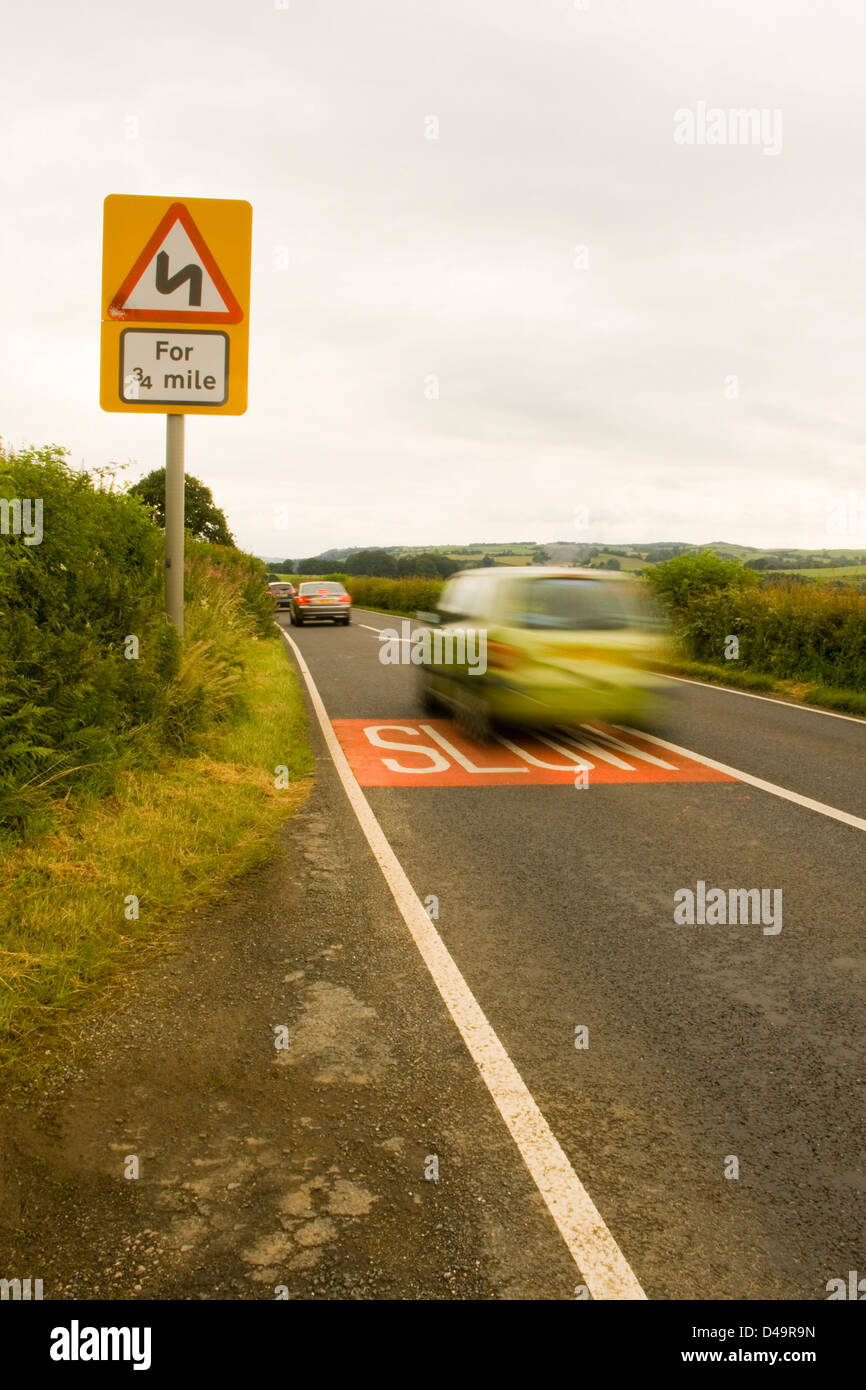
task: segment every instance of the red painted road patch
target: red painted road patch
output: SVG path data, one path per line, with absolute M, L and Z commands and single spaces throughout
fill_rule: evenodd
M 335 719 L 332 727 L 361 786 L 580 785 L 677 782 L 731 782 L 734 778 L 680 754 L 675 754 L 637 735 L 599 724 L 568 730 L 503 732 L 490 744 L 482 748 L 465 738 L 450 719 Z

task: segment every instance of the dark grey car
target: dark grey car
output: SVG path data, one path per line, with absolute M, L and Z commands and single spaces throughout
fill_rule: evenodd
M 269 591 L 275 602 L 277 609 L 287 607 L 291 608 L 291 601 L 295 594 L 295 588 L 290 582 L 282 581 L 273 581 L 268 584 Z
M 341 583 L 330 581 L 312 581 L 300 584 L 297 593 L 293 596 L 290 607 L 290 617 L 292 625 L 302 625 L 307 621 L 327 619 L 347 626 L 351 619 L 351 597 Z

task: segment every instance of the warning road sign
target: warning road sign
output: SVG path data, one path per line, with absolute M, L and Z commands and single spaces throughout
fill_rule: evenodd
M 108 411 L 242 414 L 246 410 L 251 226 L 251 206 L 243 200 L 187 199 L 108 195 L 104 209 L 101 404 Z
M 244 314 L 184 204 L 176 202 L 171 205 L 113 298 L 107 311 L 113 319 L 173 322 L 240 322 Z

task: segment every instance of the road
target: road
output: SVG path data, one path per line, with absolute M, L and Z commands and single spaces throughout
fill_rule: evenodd
M 692 756 L 612 730 L 619 743 L 585 735 L 588 785 L 576 786 L 564 746 L 518 741 L 472 751 L 447 723 L 425 715 L 417 700 L 413 667 L 380 662 L 381 630 L 400 626 L 398 618 L 356 610 L 348 630 L 326 624 L 289 628 L 380 828 L 462 977 L 623 1259 L 613 1279 L 629 1277 L 649 1299 L 825 1299 L 827 1281 L 866 1267 L 862 1156 L 866 1087 L 862 1026 L 866 974 L 863 883 L 866 842 L 866 722 L 679 681 L 674 745 Z M 774 924 L 690 925 L 674 921 L 675 893 L 716 888 L 768 889 L 783 907 Z M 314 716 L 310 726 L 329 811 L 341 834 L 362 838 Z M 568 1297 L 561 1234 L 550 1214 L 548 1297 Z M 590 1222 L 576 1225 L 571 1251 L 582 1274 L 605 1263 Z M 496 1114 L 493 1095 L 473 1092 L 480 1127 Z M 365 848 L 362 872 L 379 876 L 375 860 Z M 405 952 L 417 949 L 407 929 Z
M 295 802 L 267 860 L 186 920 L 171 952 L 149 957 L 97 1015 L 84 1014 L 44 1083 L 0 1106 L 0 1271 L 43 1281 L 45 1300 L 379 1299 L 524 1300 L 826 1300 L 828 1281 L 866 1278 L 864 1219 L 863 891 L 866 723 L 680 681 L 675 728 L 662 743 L 616 728 L 541 739 L 521 733 L 480 750 L 416 703 L 414 667 L 380 661 L 388 615 L 356 611 L 350 628 L 312 625 L 286 631 L 286 658 L 307 678 L 315 783 L 288 789 Z M 677 903 L 711 889 L 768 890 L 764 918 L 739 924 L 689 924 Z

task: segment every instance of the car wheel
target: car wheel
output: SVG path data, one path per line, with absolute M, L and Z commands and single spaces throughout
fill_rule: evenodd
M 493 738 L 493 727 L 487 707 L 482 698 L 469 691 L 463 691 L 460 696 L 455 711 L 456 723 L 461 732 L 472 741 L 480 745 L 488 744 Z
M 350 623 L 351 619 L 349 615 L 341 620 L 343 625 L 348 626 Z
M 302 626 L 304 621 L 302 617 L 298 614 L 295 620 L 295 625 Z

